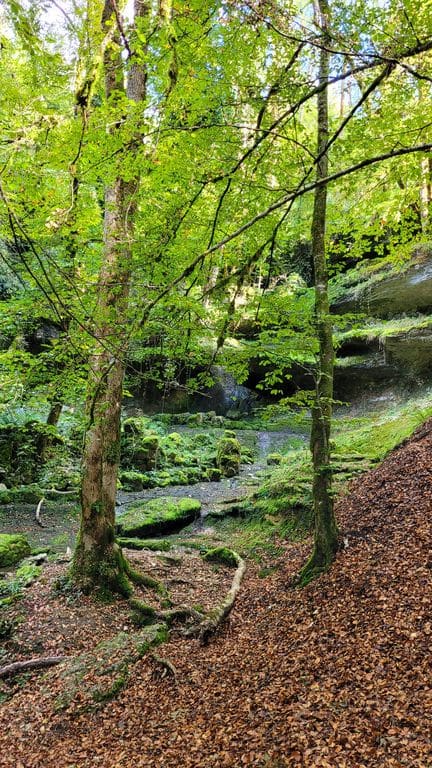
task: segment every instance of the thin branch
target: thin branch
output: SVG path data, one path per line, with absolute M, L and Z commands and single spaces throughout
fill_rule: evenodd
M 145 324 L 150 312 L 174 287 L 191 274 L 198 264 L 209 255 L 217 251 L 250 229 L 257 223 L 284 206 L 321 186 L 354 173 L 365 168 L 390 159 L 420 152 L 427 152 L 432 150 L 432 143 L 427 143 L 411 147 L 404 147 L 380 154 L 371 158 L 367 158 L 354 165 L 329 175 L 322 179 L 313 182 L 299 189 L 284 196 L 256 215 L 240 227 L 200 254 L 147 305 L 144 315 L 138 323 L 139 327 Z

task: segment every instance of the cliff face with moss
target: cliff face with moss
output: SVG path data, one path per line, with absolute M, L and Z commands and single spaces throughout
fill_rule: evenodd
M 421 384 L 429 379 L 432 368 L 432 245 L 424 244 L 413 248 L 408 258 L 395 263 L 387 259 L 363 263 L 333 282 L 332 312 L 341 319 L 335 323 L 342 328 L 337 334 L 337 358 L 336 389 L 339 396 L 346 396 L 350 393 L 359 394 L 362 390 L 389 386 L 397 382 L 403 386 Z

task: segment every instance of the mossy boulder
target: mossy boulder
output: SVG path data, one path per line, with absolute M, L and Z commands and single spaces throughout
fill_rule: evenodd
M 230 431 L 227 431 L 217 444 L 217 448 L 216 463 L 222 474 L 226 477 L 232 477 L 240 473 L 241 447 L 239 441 L 230 435 L 235 434 Z
M 277 453 L 269 453 L 267 457 L 267 465 L 269 466 L 276 465 L 280 465 L 282 462 L 283 458 L 281 454 Z
M 133 461 L 134 465 L 138 470 L 147 471 L 155 469 L 157 464 L 158 456 L 160 452 L 160 446 L 159 437 L 156 435 L 152 435 L 142 438 L 134 453 Z
M 31 554 L 31 548 L 29 543 L 23 534 L 0 534 L 0 567 L 8 567 L 14 565 Z
M 225 547 L 217 547 L 207 551 L 203 556 L 203 559 L 208 562 L 225 565 L 236 568 L 239 563 L 239 556 L 234 551 L 229 549 Z
M 131 492 L 141 491 L 147 487 L 147 475 L 136 471 L 131 470 L 129 471 L 122 471 L 119 476 L 119 479 L 123 490 Z
M 137 502 L 127 507 L 118 520 L 118 528 L 123 537 L 144 537 L 164 534 L 177 531 L 189 524 L 195 519 L 201 508 L 201 503 L 197 500 L 189 498 L 179 498 L 166 496 L 143 502 Z
M 216 467 L 209 467 L 207 471 L 207 477 L 209 481 L 211 481 L 215 482 L 220 481 L 221 477 L 222 477 L 222 473 L 220 469 Z

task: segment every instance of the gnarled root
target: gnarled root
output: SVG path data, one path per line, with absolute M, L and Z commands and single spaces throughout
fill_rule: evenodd
M 10 676 L 30 670 L 39 669 L 50 667 L 60 663 L 68 658 L 64 656 L 57 656 L 55 657 L 47 657 L 35 658 L 24 661 L 18 661 L 4 666 L 0 668 L 0 678 L 4 678 Z
M 206 620 L 202 622 L 198 628 L 198 634 L 201 644 L 206 644 L 226 618 L 230 612 L 233 606 L 246 570 L 246 563 L 237 553 L 232 552 L 236 562 L 237 566 L 231 587 L 224 600 L 217 608 L 213 610 L 211 614 Z
M 161 657 L 154 652 L 153 651 L 150 655 L 157 664 L 161 669 L 154 673 L 156 675 L 163 678 L 168 676 L 173 677 L 175 681 L 177 677 L 177 671 L 173 664 L 169 660 L 165 658 Z
M 202 615 L 197 611 L 186 606 L 179 606 L 166 610 L 158 610 L 148 605 L 142 601 L 136 598 L 131 598 L 129 602 L 131 606 L 135 611 L 140 620 L 144 623 L 148 623 L 163 622 L 170 626 L 176 621 L 181 621 L 185 622 L 189 619 L 196 621 L 202 621 Z

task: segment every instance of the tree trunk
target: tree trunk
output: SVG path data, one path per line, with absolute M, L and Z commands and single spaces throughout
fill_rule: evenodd
M 97 345 L 91 358 L 86 409 L 88 421 L 83 460 L 83 475 L 81 491 L 81 524 L 72 567 L 72 578 L 85 592 L 97 589 L 129 595 L 131 588 L 127 575 L 127 568 L 121 550 L 115 542 L 115 506 L 117 479 L 120 457 L 120 419 L 124 370 L 124 356 L 127 348 L 128 304 L 131 275 L 131 248 L 136 193 L 138 188 L 138 178 L 125 182 L 120 175 L 105 192 L 104 241 L 104 257 L 99 277 L 96 325 Z M 119 52 L 118 39 L 113 38 L 114 46 L 105 51 L 104 59 L 106 100 L 116 92 L 124 90 L 124 65 Z M 136 104 L 144 100 L 146 75 L 144 67 L 135 62 L 132 54 L 128 71 L 127 97 Z M 115 0 L 105 0 L 102 22 L 103 33 L 107 32 L 111 23 L 117 23 Z M 144 0 L 134 0 L 135 19 L 145 16 L 150 10 Z M 139 144 L 138 137 L 136 145 L 131 148 L 132 153 Z
M 334 557 L 337 547 L 337 529 L 333 507 L 330 447 L 330 436 L 332 412 L 334 355 L 331 317 L 329 312 L 328 277 L 325 243 L 327 192 L 326 185 L 320 185 L 315 191 L 312 225 L 312 250 L 315 278 L 315 322 L 319 348 L 315 397 L 312 412 L 312 422 L 310 446 L 312 454 L 313 472 L 314 534 L 314 549 L 311 557 L 301 572 L 301 580 L 304 584 L 329 567 Z M 328 118 L 328 90 L 324 89 L 318 96 L 318 120 L 317 125 L 318 147 L 317 181 L 328 176 L 328 154 L 326 149 L 329 135 Z M 328 21 L 329 9 L 327 0 L 319 0 L 317 14 L 322 32 L 323 46 L 320 51 L 319 74 L 319 82 L 328 82 L 329 74 L 329 54 L 325 47 L 328 41 Z

